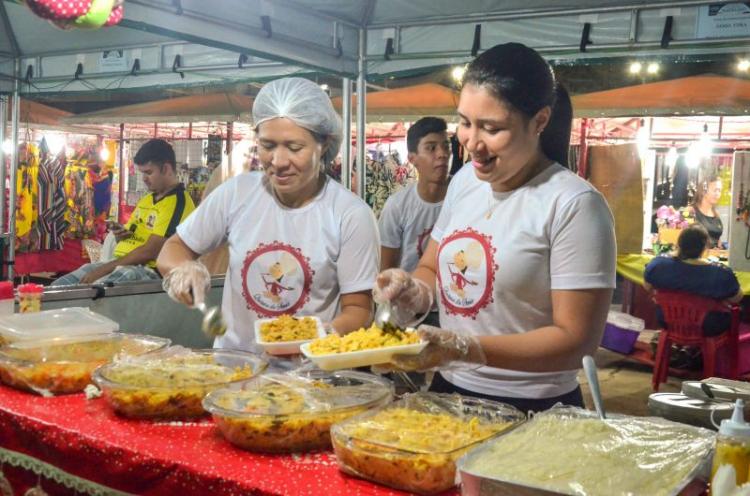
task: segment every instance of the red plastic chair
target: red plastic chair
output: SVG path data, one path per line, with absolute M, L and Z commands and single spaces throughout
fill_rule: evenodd
M 703 378 L 717 376 L 716 363 L 717 351 L 724 346 L 728 347 L 730 379 L 736 379 L 738 375 L 738 348 L 740 308 L 735 305 L 685 292 L 657 290 L 654 296 L 655 302 L 661 307 L 667 329 L 661 329 L 656 354 L 652 382 L 653 390 L 658 391 L 660 383 L 666 382 L 668 373 L 671 347 L 672 343 L 687 346 L 700 346 L 703 358 Z M 711 337 L 703 335 L 702 324 L 707 313 L 712 311 L 731 312 L 731 325 L 727 332 Z

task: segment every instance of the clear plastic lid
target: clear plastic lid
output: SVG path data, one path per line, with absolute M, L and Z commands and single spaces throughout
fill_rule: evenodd
M 39 312 L 5 315 L 0 315 L 0 337 L 9 342 L 44 339 L 62 336 L 71 336 L 112 333 L 119 330 L 119 323 L 96 313 L 84 307 L 71 307 L 61 309 L 47 310 Z
M 204 407 L 211 412 L 222 416 L 241 417 L 305 415 L 313 413 L 336 412 L 384 404 L 391 399 L 393 392 L 392 384 L 385 379 L 371 374 L 349 371 L 327 372 L 315 370 L 304 372 L 292 372 L 281 374 L 271 373 L 259 376 L 248 382 L 218 390 L 208 395 L 204 401 Z
M 445 454 L 454 452 L 485 440 L 513 427 L 525 420 L 525 415 L 514 407 L 503 403 L 453 394 L 427 393 L 422 392 L 408 395 L 380 409 L 367 412 L 332 427 L 332 436 L 368 443 L 372 445 L 411 454 Z

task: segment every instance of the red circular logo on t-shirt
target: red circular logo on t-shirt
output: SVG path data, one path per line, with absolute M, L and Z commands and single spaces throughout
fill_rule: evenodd
M 437 277 L 442 305 L 446 313 L 463 316 L 475 319 L 479 311 L 493 301 L 493 293 L 495 272 L 498 268 L 494 261 L 495 248 L 491 244 L 492 237 L 482 234 L 470 228 L 458 230 L 442 239 L 438 251 L 438 266 Z
M 243 295 L 249 308 L 262 317 L 275 317 L 285 314 L 294 314 L 302 308 L 309 299 L 314 272 L 310 265 L 309 259 L 302 254 L 301 250 L 284 243 L 276 241 L 269 244 L 260 244 L 256 249 L 249 252 L 244 261 L 241 274 L 242 278 Z

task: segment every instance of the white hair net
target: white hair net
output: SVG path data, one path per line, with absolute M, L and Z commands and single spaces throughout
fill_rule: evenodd
M 307 79 L 295 77 L 277 79 L 264 85 L 254 100 L 252 112 L 253 121 L 256 128 L 265 121 L 276 118 L 287 118 L 302 127 L 318 135 L 328 138 L 329 145 L 322 158 L 324 166 L 328 166 L 338 154 L 342 139 L 342 128 L 341 119 L 334 109 L 329 96 L 315 83 Z

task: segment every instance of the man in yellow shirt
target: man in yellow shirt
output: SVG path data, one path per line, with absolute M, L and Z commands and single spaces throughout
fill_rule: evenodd
M 116 283 L 130 281 L 160 279 L 155 269 L 155 260 L 167 238 L 174 234 L 177 226 L 195 209 L 193 201 L 177 178 L 175 153 L 171 145 L 161 139 L 152 139 L 145 143 L 135 155 L 134 161 L 150 193 L 140 200 L 125 226 L 114 223 L 110 223 L 110 229 L 118 241 L 114 251 L 114 261 L 87 264 L 53 282 L 52 286 L 99 283 Z

